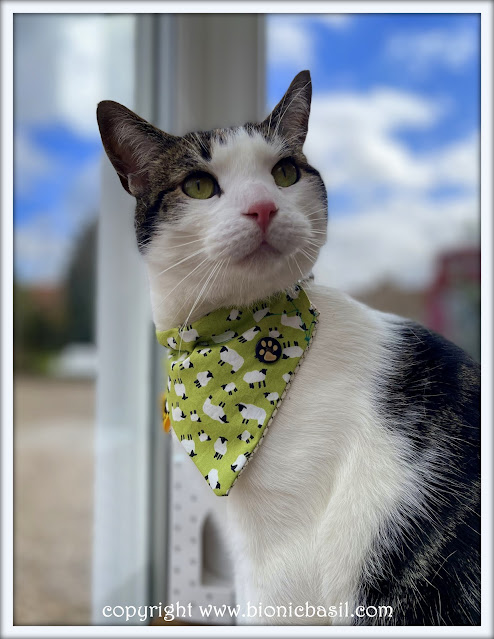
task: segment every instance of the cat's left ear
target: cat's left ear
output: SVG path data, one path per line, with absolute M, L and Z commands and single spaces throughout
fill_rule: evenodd
M 263 123 L 268 127 L 270 131 L 275 131 L 276 129 L 293 142 L 302 147 L 305 141 L 308 129 L 308 124 L 312 93 L 312 88 L 310 72 L 307 69 L 297 74 L 283 97 Z

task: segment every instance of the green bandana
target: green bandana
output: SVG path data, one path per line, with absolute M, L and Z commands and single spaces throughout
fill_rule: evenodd
M 290 382 L 311 342 L 317 320 L 318 312 L 311 304 L 305 292 L 298 285 L 292 294 L 281 293 L 256 306 L 247 308 L 217 309 L 190 325 L 156 333 L 158 342 L 169 349 L 167 366 L 168 378 L 165 411 L 178 438 L 216 495 L 227 495 L 245 465 L 260 444 L 288 389 Z

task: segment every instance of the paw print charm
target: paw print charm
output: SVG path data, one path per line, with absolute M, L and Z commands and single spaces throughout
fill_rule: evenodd
M 281 357 L 282 351 L 280 343 L 275 339 L 271 337 L 264 337 L 257 342 L 255 355 L 257 359 L 263 363 L 274 363 Z

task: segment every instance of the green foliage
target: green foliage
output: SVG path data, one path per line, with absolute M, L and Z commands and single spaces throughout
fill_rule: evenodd
M 87 227 L 81 236 L 75 250 L 66 278 L 67 304 L 67 316 L 69 320 L 67 327 L 67 342 L 94 343 L 95 335 L 94 324 L 95 326 L 96 266 L 97 225 L 95 221 Z
M 25 370 L 35 373 L 48 374 L 52 360 L 63 347 L 71 342 L 90 343 L 94 341 L 95 288 L 96 264 L 96 246 L 97 224 L 93 221 L 82 233 L 77 244 L 59 295 L 52 301 L 41 303 L 40 288 L 23 285 L 15 281 L 13 285 L 14 317 L 14 366 L 16 370 Z

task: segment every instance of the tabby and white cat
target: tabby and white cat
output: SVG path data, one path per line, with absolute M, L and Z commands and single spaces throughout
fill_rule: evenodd
M 337 616 L 272 616 L 243 620 L 250 623 L 467 625 L 480 623 L 479 506 L 479 367 L 464 352 L 444 339 L 410 321 L 370 309 L 338 291 L 305 282 L 304 286 L 320 314 L 316 337 L 264 441 L 228 498 L 238 603 L 268 606 L 337 606 Z M 308 275 L 326 238 L 327 198 L 323 180 L 301 151 L 307 134 L 312 86 L 308 70 L 296 76 L 282 100 L 264 122 L 179 136 L 164 133 L 116 102 L 104 101 L 98 105 L 98 121 L 105 149 L 125 189 L 136 198 L 135 225 L 138 245 L 148 269 L 154 320 L 159 331 L 194 321 L 216 308 L 247 305 L 287 288 Z M 392 606 L 392 617 L 351 615 L 358 606 Z

